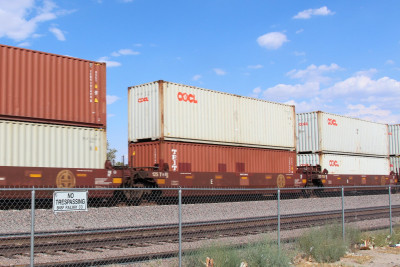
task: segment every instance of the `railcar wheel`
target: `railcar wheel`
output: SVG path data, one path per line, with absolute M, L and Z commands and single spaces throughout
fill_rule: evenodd
M 123 192 L 127 200 L 130 204 L 136 205 L 140 205 L 143 199 L 144 194 L 144 190 L 140 190 L 139 188 L 143 188 L 145 187 L 143 183 L 139 182 L 134 184 L 133 187 L 136 190 L 124 190 Z
M 302 193 L 303 198 L 309 198 L 315 195 L 315 193 L 313 189 L 304 189 L 303 188 Z

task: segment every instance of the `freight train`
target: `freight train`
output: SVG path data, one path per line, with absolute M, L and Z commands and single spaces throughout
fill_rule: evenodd
M 245 188 L 292 188 L 371 185 L 395 185 L 399 183 L 398 164 L 395 171 L 390 171 L 389 154 L 393 164 L 400 155 L 390 153 L 400 149 L 389 148 L 389 144 L 398 146 L 398 127 L 373 123 L 320 112 L 296 115 L 293 106 L 162 81 L 128 87 L 128 141 L 129 153 L 127 165 L 115 166 L 106 158 L 107 149 L 106 126 L 106 64 L 102 63 L 3 45 L 0 46 L 0 187 L 113 188 L 159 188 L 182 187 Z M 127 190 L 122 192 L 127 200 L 137 201 L 157 191 Z M 112 191 L 96 191 L 94 197 L 112 196 Z

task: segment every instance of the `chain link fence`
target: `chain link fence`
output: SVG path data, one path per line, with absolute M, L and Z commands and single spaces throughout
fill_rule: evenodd
M 267 240 L 278 247 L 291 246 L 311 228 L 326 225 L 337 225 L 344 239 L 347 237 L 346 230 L 350 227 L 365 230 L 375 230 L 384 229 L 391 233 L 400 220 L 400 195 L 398 186 L 378 186 L 373 187 L 348 187 L 286 189 L 222 189 L 176 188 L 161 189 L 137 188 L 132 189 L 88 188 L 59 189 L 53 188 L 0 188 L 0 266 L 22 265 L 33 266 L 118 266 L 123 264 L 129 266 L 197 266 L 192 259 L 199 254 L 207 265 L 207 247 L 214 250 L 222 245 L 231 249 L 242 251 L 260 242 Z

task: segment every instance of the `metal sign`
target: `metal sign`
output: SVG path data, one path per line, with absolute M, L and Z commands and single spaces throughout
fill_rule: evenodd
M 87 211 L 88 209 L 87 210 L 88 191 L 55 191 L 53 194 L 53 210 L 54 212 L 77 211 Z

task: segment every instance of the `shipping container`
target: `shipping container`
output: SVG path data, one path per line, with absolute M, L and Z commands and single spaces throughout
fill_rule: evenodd
M 158 164 L 162 170 L 168 170 L 171 172 L 204 172 L 225 173 L 229 172 L 246 173 L 294 173 L 296 170 L 296 151 L 277 150 L 258 148 L 241 147 L 182 142 L 155 141 L 151 142 L 129 143 L 129 165 L 133 167 L 149 167 Z
M 100 129 L 84 127 L 65 126 L 49 124 L 30 123 L 26 122 L 0 120 L 0 168 L 7 166 L 36 167 L 77 168 L 104 168 L 106 159 L 107 147 L 106 133 L 104 129 Z
M 301 113 L 296 115 L 297 119 L 297 149 L 299 153 L 313 153 L 318 152 L 357 155 L 366 155 L 388 157 L 389 153 L 388 125 L 332 114 L 316 111 L 318 112 Z
M 396 125 L 390 125 L 388 126 L 389 130 L 389 142 L 390 152 L 389 150 L 390 155 L 395 156 L 399 156 L 400 154 L 400 124 Z
M 309 154 L 297 154 L 297 162 L 298 166 L 315 166 L 320 165 L 322 170 L 327 169 L 329 174 L 337 174 L 360 175 L 389 175 L 390 171 L 390 167 L 389 158 L 375 157 L 360 156 L 350 155 L 328 154 L 320 154 L 313 153 Z
M 0 119 L 61 124 L 101 128 L 106 128 L 106 64 L 70 57 L 52 54 L 10 46 L 0 45 Z
M 290 150 L 295 150 L 295 113 L 294 106 L 275 103 L 257 99 L 229 94 L 185 85 L 162 81 L 159 81 L 130 87 L 128 91 L 128 110 L 128 133 L 130 142 L 157 140 L 179 141 L 211 144 L 238 145 Z
M 394 173 L 400 174 L 400 156 L 391 156 L 390 159 L 390 165 L 391 171 L 396 172 Z

